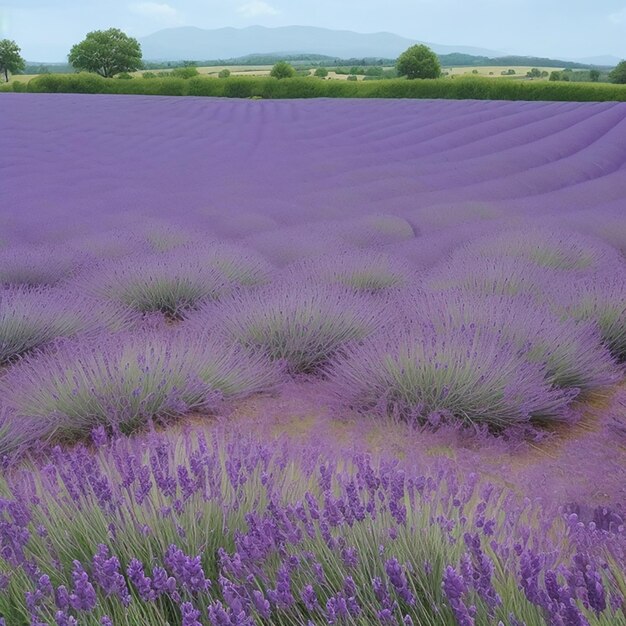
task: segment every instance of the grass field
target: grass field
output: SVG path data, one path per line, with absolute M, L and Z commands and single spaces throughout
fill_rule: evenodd
M 447 67 L 441 68 L 451 76 L 477 75 L 482 77 L 507 78 L 526 78 L 526 73 L 531 70 L 532 66 L 514 66 L 508 67 L 481 66 L 477 67 Z M 269 76 L 272 66 L 268 65 L 248 66 L 224 65 L 222 66 L 201 66 L 197 68 L 201 75 L 212 76 L 217 76 L 221 70 L 227 69 L 235 76 Z M 38 75 L 12 75 L 10 81 L 27 82 Z M 337 73 L 331 70 L 328 79 L 347 80 L 347 75 Z M 513 76 L 504 76 L 500 73 L 512 68 L 517 73 Z M 553 67 L 549 68 L 538 68 L 548 72 L 561 70 L 564 68 Z M 132 73 L 138 77 L 142 75 L 143 71 Z M 155 73 L 168 70 L 149 70 Z M 311 69 L 308 73 L 313 74 L 315 70 Z M 358 76 L 359 80 L 363 80 L 363 76 Z M 477 74 L 472 71 L 476 70 Z

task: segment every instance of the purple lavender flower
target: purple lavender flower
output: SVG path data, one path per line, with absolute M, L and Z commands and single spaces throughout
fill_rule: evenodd
M 89 579 L 88 575 L 79 561 L 75 560 L 72 574 L 73 584 L 73 591 L 70 595 L 69 599 L 71 605 L 75 610 L 88 612 L 95 608 L 97 601 L 95 590 Z

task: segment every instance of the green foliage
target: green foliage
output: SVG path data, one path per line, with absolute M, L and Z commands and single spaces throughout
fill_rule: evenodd
M 97 75 L 83 73 L 66 75 L 52 74 L 39 76 L 29 81 L 26 88 L 30 92 L 69 93 L 106 93 L 160 95 L 182 95 L 247 98 L 260 97 L 265 99 L 280 98 L 419 98 L 557 101 L 626 101 L 626 86 L 603 83 L 590 83 L 534 81 L 513 81 L 476 77 L 456 77 L 454 81 L 447 78 L 425 81 L 409 81 L 401 79 L 354 81 L 332 80 L 316 80 L 312 78 L 295 77 L 285 82 L 266 77 L 232 76 L 227 80 L 219 80 L 213 77 L 200 76 L 187 80 L 173 77 L 127 80 L 106 80 Z
M 141 76 L 145 79 L 153 79 L 157 77 L 157 75 L 153 72 L 144 72 Z
M 25 61 L 21 55 L 21 48 L 15 43 L 17 42 L 7 39 L 2 39 L 0 42 L 0 71 L 4 76 L 6 83 L 9 79 L 9 73 L 15 74 L 24 70 L 25 66 Z
M 396 65 L 399 75 L 405 76 L 409 79 L 431 79 L 438 78 L 441 73 L 441 67 L 438 58 L 432 50 L 424 45 L 414 45 L 401 54 Z
M 116 77 L 117 79 L 128 80 L 132 79 L 133 77 L 130 73 L 126 72 L 122 72 L 116 75 Z
M 347 78 L 348 81 L 357 81 L 358 79 L 356 75 L 349 75 Z
M 327 77 L 329 72 L 328 71 L 325 67 L 320 67 L 316 69 L 314 74 L 316 77 L 325 78 Z
M 279 79 L 290 78 L 295 75 L 295 69 L 290 64 L 285 61 L 280 61 L 274 65 L 271 71 L 270 76 Z
M 195 66 L 184 66 L 186 67 L 177 68 L 173 70 L 170 74 L 174 77 L 185 79 L 189 79 L 198 76 L 199 72 Z
M 542 72 L 540 69 L 536 68 L 532 68 L 531 70 L 527 72 L 527 77 L 532 78 L 539 78 L 542 76 Z
M 619 84 L 626 84 L 626 60 L 623 60 L 613 69 L 609 75 L 609 79 L 612 83 Z
M 113 28 L 104 31 L 91 31 L 82 42 L 73 46 L 67 58 L 75 69 L 95 73 L 105 77 L 111 77 L 122 72 L 130 72 L 138 70 L 142 67 L 142 55 L 140 46 L 137 40 L 129 37 L 119 29 Z
M 600 71 L 596 69 L 591 69 L 589 73 L 589 78 L 591 82 L 598 82 L 602 73 Z
M 231 74 L 230 70 L 226 68 L 220 71 L 218 75 L 218 78 L 229 78 Z

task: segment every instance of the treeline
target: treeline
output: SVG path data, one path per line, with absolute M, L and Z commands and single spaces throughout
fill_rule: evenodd
M 143 68 L 148 71 L 166 69 L 173 69 L 191 66 L 204 67 L 273 65 L 280 61 L 286 61 L 297 67 L 308 68 L 324 67 L 337 68 L 344 73 L 352 73 L 342 70 L 358 67 L 364 75 L 367 68 L 395 67 L 397 59 L 376 57 L 344 58 L 318 54 L 299 54 L 289 55 L 267 54 L 252 54 L 242 57 L 222 59 L 166 61 L 143 61 Z M 506 67 L 512 66 L 557 67 L 568 69 L 592 70 L 595 66 L 546 58 L 515 56 L 493 58 L 459 53 L 437 55 L 443 67 L 478 67 L 483 66 Z M 71 73 L 74 69 L 67 63 L 26 63 L 23 74 Z
M 447 67 L 462 66 L 483 66 L 506 67 L 513 66 L 548 67 L 558 67 L 566 69 L 575 69 L 588 70 L 603 66 L 596 66 L 547 58 L 522 56 L 507 56 L 491 58 L 484 56 L 478 56 L 459 53 L 453 53 L 444 55 L 438 55 L 442 65 Z
M 381 81 L 329 81 L 313 78 L 298 77 L 281 80 L 263 77 L 232 77 L 225 79 L 198 77 L 187 79 L 172 77 L 147 79 L 135 78 L 130 80 L 106 79 L 94 74 L 82 73 L 68 75 L 44 74 L 26 83 L 15 82 L 2 87 L 2 90 L 55 93 L 131 94 L 181 96 L 201 96 L 243 98 L 283 99 L 324 97 L 331 98 L 407 98 L 574 101 L 626 101 L 626 85 L 537 81 L 506 81 L 475 77 L 448 79 L 420 80 L 393 79 Z

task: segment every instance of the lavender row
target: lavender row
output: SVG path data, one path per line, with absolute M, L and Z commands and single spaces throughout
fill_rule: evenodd
M 3 480 L 0 507 L 0 612 L 7 624 L 164 624 L 189 626 L 239 624 L 459 624 L 594 625 L 626 623 L 623 585 L 626 562 L 625 523 L 618 512 L 598 507 L 590 517 L 581 517 L 581 507 L 564 509 L 556 516 L 473 473 L 461 476 L 453 464 L 441 460 L 428 470 L 415 464 L 348 450 L 329 441 L 299 443 L 285 439 L 260 441 L 230 424 L 227 431 L 219 428 L 108 441 L 101 427 L 92 432 L 95 448 L 54 449 L 50 457 Z

